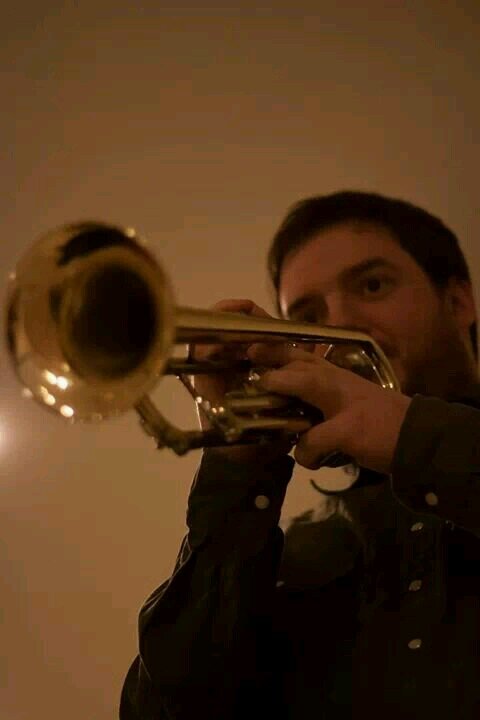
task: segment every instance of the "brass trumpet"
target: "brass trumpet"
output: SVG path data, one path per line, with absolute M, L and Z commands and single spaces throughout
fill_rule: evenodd
M 17 375 L 27 395 L 69 421 L 99 421 L 135 408 L 146 432 L 154 437 L 159 448 L 168 447 L 179 455 L 199 447 L 265 442 L 282 435 L 293 441 L 314 422 L 309 408 L 295 399 L 259 392 L 252 379 L 258 370 L 245 361 L 233 364 L 210 361 L 199 362 L 173 355 L 179 345 L 279 342 L 327 345 L 325 357 L 336 364 L 363 375 L 386 389 L 400 389 L 388 360 L 373 339 L 363 333 L 231 313 L 220 313 L 174 305 L 172 290 L 163 269 L 133 230 L 97 222 L 81 222 L 60 227 L 41 237 L 21 259 L 10 279 L 7 295 L 6 318 L 7 347 Z M 183 430 L 172 425 L 155 406 L 147 394 L 164 375 L 176 375 L 191 394 L 199 410 L 210 420 L 210 431 Z M 196 394 L 192 378 L 199 373 L 238 372 L 241 388 L 226 394 L 223 403 L 214 405 Z

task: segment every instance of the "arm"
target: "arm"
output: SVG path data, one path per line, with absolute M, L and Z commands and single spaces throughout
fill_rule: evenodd
M 321 410 L 325 419 L 302 434 L 295 448 L 295 460 L 304 467 L 315 469 L 322 457 L 336 449 L 354 458 L 361 467 L 378 473 L 392 476 L 392 490 L 397 499 L 409 509 L 420 513 L 431 512 L 468 530 L 480 532 L 480 410 L 467 404 L 418 395 L 412 398 L 401 393 L 388 391 L 354 373 L 298 349 L 252 345 L 247 354 L 253 362 L 275 368 L 263 374 L 259 384 L 264 390 L 296 397 Z
M 418 395 L 413 398 L 401 428 L 392 463 L 392 490 L 399 501 L 411 510 L 421 513 L 430 512 L 445 520 L 449 520 L 468 530 L 480 532 L 480 410 L 458 403 Z
M 267 679 L 269 669 L 267 644 L 269 617 L 284 537 L 278 526 L 281 507 L 293 467 L 293 458 L 284 457 L 262 464 L 251 465 L 236 463 L 215 452 L 206 452 L 192 487 L 187 516 L 188 534 L 183 543 L 172 577 L 152 594 L 141 611 L 139 625 L 140 651 L 127 676 L 122 694 L 120 720 L 168 720 L 208 716 L 210 720 L 232 717 L 238 691 L 261 686 L 263 675 Z M 260 510 L 254 500 L 260 495 L 269 499 L 269 506 Z

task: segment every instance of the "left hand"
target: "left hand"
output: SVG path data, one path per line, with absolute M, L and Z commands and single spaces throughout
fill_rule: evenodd
M 410 397 L 380 386 L 309 352 L 284 345 L 253 344 L 247 351 L 248 358 L 257 365 L 272 368 L 263 373 L 258 385 L 266 391 L 299 398 L 304 402 L 321 410 L 325 420 L 303 433 L 295 447 L 294 457 L 299 464 L 309 469 L 316 469 L 321 458 L 333 451 L 340 451 L 349 455 L 361 466 L 382 473 L 390 473 L 394 453 L 402 424 L 411 401 Z

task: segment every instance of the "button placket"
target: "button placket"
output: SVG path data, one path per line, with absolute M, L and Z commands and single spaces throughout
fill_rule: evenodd
M 401 608 L 401 617 L 399 621 L 401 625 L 401 642 L 407 652 L 420 649 L 429 631 L 425 616 L 430 595 L 428 588 L 430 587 L 429 574 L 433 568 L 431 555 L 433 547 L 433 529 L 431 520 L 417 519 L 411 515 L 405 518 L 406 522 L 401 537 L 403 544 L 403 556 L 401 585 L 402 589 Z

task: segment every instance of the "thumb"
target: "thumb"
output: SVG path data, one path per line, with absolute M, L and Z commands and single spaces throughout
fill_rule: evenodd
M 331 453 L 337 451 L 344 452 L 344 423 L 341 414 L 333 418 L 316 425 L 301 435 L 300 439 L 295 447 L 294 456 L 297 463 L 306 468 L 313 470 L 318 469 L 323 459 Z

